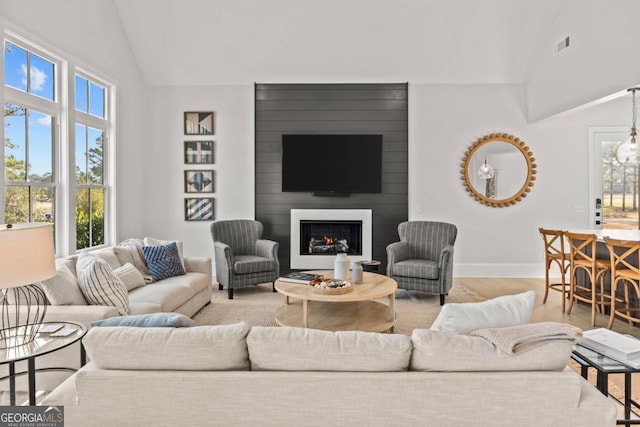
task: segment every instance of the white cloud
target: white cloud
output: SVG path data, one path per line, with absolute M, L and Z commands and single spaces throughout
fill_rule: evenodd
M 43 116 L 37 118 L 36 121 L 39 125 L 44 126 L 50 127 L 51 125 L 51 116 L 47 115 L 43 115 Z
M 48 77 L 45 71 L 43 71 L 36 67 L 32 66 L 31 69 L 31 91 L 34 92 L 43 90 L 45 84 Z M 21 66 L 22 84 L 26 85 L 27 81 L 27 69 L 26 64 L 22 64 Z

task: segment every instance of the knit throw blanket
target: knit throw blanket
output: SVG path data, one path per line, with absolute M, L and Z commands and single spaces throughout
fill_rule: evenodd
M 522 353 L 549 342 L 562 340 L 574 343 L 582 336 L 582 330 L 571 325 L 553 322 L 540 322 L 510 327 L 481 329 L 471 332 L 470 335 L 484 338 L 493 344 L 502 351 L 508 354 Z

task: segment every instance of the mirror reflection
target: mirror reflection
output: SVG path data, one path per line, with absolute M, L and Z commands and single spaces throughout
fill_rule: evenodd
M 508 134 L 490 134 L 475 141 L 467 151 L 462 164 L 462 178 L 471 196 L 483 204 L 493 207 L 506 207 L 523 199 L 530 190 L 535 179 L 536 167 L 533 155 L 523 141 Z
M 517 193 L 526 181 L 527 177 L 527 163 L 521 152 L 511 144 L 501 141 L 492 141 L 484 146 L 472 156 L 469 163 L 468 172 L 471 183 L 475 190 L 489 198 L 494 199 L 505 199 Z M 483 165 L 489 174 L 483 175 L 477 173 Z M 491 174 L 491 169 L 493 172 L 492 176 L 486 176 Z

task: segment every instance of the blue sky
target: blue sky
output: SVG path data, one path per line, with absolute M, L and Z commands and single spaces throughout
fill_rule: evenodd
M 30 79 L 30 93 L 55 102 L 54 81 L 54 64 L 34 54 L 29 55 L 25 50 L 12 44 L 6 43 L 4 51 L 5 85 L 27 92 L 27 79 Z M 52 141 L 52 125 L 50 116 L 35 110 L 30 110 L 28 125 L 30 153 L 29 160 L 31 167 L 30 173 L 41 175 L 47 172 L 51 172 L 52 159 L 50 153 L 50 148 Z M 99 117 L 104 117 L 104 90 L 101 86 L 76 75 L 76 109 L 86 112 Z M 25 117 L 10 117 L 5 119 L 5 136 L 20 147 L 7 152 L 24 161 L 25 134 Z M 99 134 L 96 130 L 90 129 L 88 138 L 94 138 L 90 145 L 95 145 L 95 134 Z M 77 154 L 84 156 L 84 147 L 78 147 Z M 26 68 L 29 59 L 30 71 Z

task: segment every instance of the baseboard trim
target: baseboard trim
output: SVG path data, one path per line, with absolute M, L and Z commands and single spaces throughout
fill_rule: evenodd
M 454 264 L 453 273 L 453 277 L 503 277 L 526 278 L 544 278 L 545 274 L 544 269 L 544 265 L 537 264 L 480 264 L 472 263 L 464 264 L 458 263 Z

